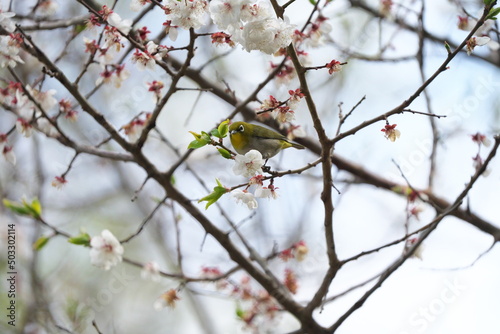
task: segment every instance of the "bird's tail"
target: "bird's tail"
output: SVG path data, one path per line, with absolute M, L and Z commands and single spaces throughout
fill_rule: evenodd
M 289 141 L 290 146 L 288 147 L 293 147 L 297 149 L 304 149 L 306 148 L 302 145 L 296 143 L 290 142 Z

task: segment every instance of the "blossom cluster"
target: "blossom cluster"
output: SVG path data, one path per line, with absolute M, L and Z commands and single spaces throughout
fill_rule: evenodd
M 90 243 L 91 248 L 90 253 L 90 259 L 92 264 L 96 266 L 105 270 L 109 270 L 120 262 L 122 261 L 122 256 L 124 251 L 123 247 L 113 234 L 108 230 L 103 230 L 100 235 L 95 236 L 91 238 Z
M 473 162 L 473 166 L 476 171 L 480 170 L 483 166 L 484 162 L 483 159 L 480 154 L 481 148 L 482 146 L 487 147 L 491 145 L 491 142 L 489 138 L 485 135 L 481 133 L 477 132 L 471 136 L 472 141 L 478 145 L 478 150 L 476 155 L 472 158 Z M 483 172 L 483 176 L 488 176 L 490 171 L 487 169 Z
M 264 289 L 255 287 L 250 277 L 245 275 L 238 280 L 227 277 L 218 267 L 212 266 L 203 266 L 202 269 L 201 277 L 215 284 L 215 288 L 221 292 L 227 292 L 238 301 L 237 317 L 247 325 L 251 329 L 260 329 L 265 324 L 269 325 L 276 317 L 281 308 L 275 299 Z M 294 256 L 300 262 L 308 252 L 307 244 L 303 241 L 299 241 L 287 249 L 277 254 L 281 260 L 286 261 Z M 299 287 L 297 276 L 294 270 L 286 267 L 283 271 L 283 278 L 281 282 L 290 293 L 297 294 Z M 285 253 L 292 254 L 284 260 L 282 256 Z
M 246 177 L 250 177 L 247 188 L 243 190 L 239 189 L 236 189 L 231 192 L 236 201 L 246 205 L 250 209 L 256 209 L 258 206 L 258 202 L 256 201 L 256 197 L 261 198 L 271 198 L 275 199 L 279 196 L 276 191 L 278 188 L 273 185 L 272 181 L 268 186 L 264 186 L 264 180 L 262 167 L 264 166 L 265 161 L 263 160 L 260 152 L 256 150 L 251 150 L 244 155 L 235 155 L 235 164 L 233 167 L 233 172 L 237 175 L 241 175 Z M 256 185 L 256 189 L 254 193 L 249 192 L 248 188 L 253 185 Z
M 151 113 L 143 113 L 134 118 L 132 121 L 122 127 L 125 133 L 128 137 L 130 141 L 131 142 L 135 142 L 140 136 L 150 117 L 151 117 Z
M 304 95 L 300 89 L 288 91 L 290 97 L 284 101 L 277 100 L 273 95 L 270 95 L 268 99 L 265 99 L 256 111 L 258 117 L 263 118 L 270 114 L 279 124 L 281 128 L 286 127 L 288 139 L 292 140 L 292 139 L 305 136 L 305 133 L 300 125 L 293 125 L 292 123 L 295 119 L 295 111 Z
M 282 19 L 276 18 L 268 2 L 261 1 L 257 2 L 252 2 L 248 0 L 215 0 L 210 2 L 210 14 L 214 22 L 219 28 L 232 36 L 232 41 L 242 45 L 246 51 L 259 50 L 268 54 L 273 54 L 282 48 L 286 47 L 292 42 L 292 38 L 294 31 L 294 27 L 290 24 Z
M 500 48 L 500 44 L 497 42 L 492 40 L 488 35 L 490 31 L 494 28 L 494 20 L 486 20 L 482 26 L 477 29 L 473 36 L 467 41 L 466 46 L 467 55 L 471 55 L 476 47 L 479 46 L 487 45 L 492 51 L 496 51 Z M 458 16 L 458 23 L 457 25 L 460 30 L 466 31 L 470 31 L 476 26 L 478 22 L 476 19 L 469 16 Z M 479 12 L 479 17 L 481 14 Z

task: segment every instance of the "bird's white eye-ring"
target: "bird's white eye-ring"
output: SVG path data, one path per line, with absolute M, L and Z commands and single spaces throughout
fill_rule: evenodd
M 241 125 L 238 127 L 238 131 L 240 132 L 244 132 L 244 127 L 245 126 Z

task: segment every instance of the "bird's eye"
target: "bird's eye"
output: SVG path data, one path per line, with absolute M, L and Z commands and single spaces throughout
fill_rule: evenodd
M 238 131 L 240 132 L 244 132 L 244 127 L 245 126 L 241 125 L 238 127 Z

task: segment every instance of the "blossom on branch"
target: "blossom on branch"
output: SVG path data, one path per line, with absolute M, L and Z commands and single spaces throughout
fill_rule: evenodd
M 387 17 L 391 14 L 392 8 L 392 7 L 394 4 L 392 0 L 380 0 L 380 8 L 379 10 L 381 15 L 385 17 Z
M 31 137 L 32 133 L 32 126 L 30 122 L 20 117 L 20 118 L 17 119 L 16 124 L 16 130 L 22 135 L 27 138 Z
M 265 162 L 262 158 L 262 154 L 256 150 L 251 150 L 244 155 L 235 155 L 235 164 L 233 167 L 233 172 L 237 175 L 241 175 L 245 177 L 252 177 L 256 174 L 262 174 L 262 167 Z
M 184 29 L 189 29 L 191 28 L 198 29 L 204 25 L 205 21 L 205 15 L 207 15 L 209 3 L 205 0 L 189 0 L 183 1 L 171 0 L 167 0 L 163 8 L 165 12 L 171 21 L 172 25 L 178 26 Z
M 255 191 L 255 197 L 262 198 L 270 198 L 277 199 L 279 195 L 278 194 L 276 191 L 278 188 L 271 184 L 267 187 L 261 187 L 263 186 L 258 187 Z
M 119 31 L 118 28 L 109 25 L 105 27 L 104 32 L 105 48 L 100 48 L 101 54 L 106 54 L 106 59 L 112 59 L 113 55 L 107 52 L 108 50 L 118 52 L 124 47 L 126 39 Z
M 254 195 L 246 190 L 245 190 L 236 189 L 231 192 L 232 196 L 236 199 L 237 203 L 241 202 L 242 204 L 246 204 L 249 209 L 255 209 L 258 207 L 258 203 L 255 199 Z
M 148 26 L 143 26 L 142 28 L 137 30 L 136 33 L 139 39 L 144 42 L 145 41 L 148 39 L 148 34 L 152 33 L 151 32 L 147 27 Z
M 262 20 L 249 22 L 244 26 L 242 35 L 243 39 L 242 44 L 246 51 L 259 50 L 268 54 L 273 54 L 279 50 L 288 46 L 291 42 L 294 29 L 293 26 L 285 22 L 281 19 L 274 19 L 271 18 Z
M 293 110 L 292 110 L 287 106 L 283 106 L 275 109 L 272 112 L 273 117 L 280 123 L 286 123 L 295 120 L 295 114 Z
M 136 12 L 141 10 L 144 5 L 151 3 L 151 0 L 132 0 L 130 4 L 130 8 L 131 10 Z
M 24 62 L 18 54 L 19 54 L 21 47 L 21 43 L 19 40 L 18 35 L 11 34 L 7 36 L 0 36 L 0 68 L 11 67 L 15 67 L 19 63 L 23 64 Z
M 459 29 L 464 31 L 468 31 L 472 30 L 477 22 L 475 22 L 472 20 L 467 16 L 458 16 L 458 27 Z
M 301 91 L 300 88 L 299 88 L 294 91 L 295 90 L 289 90 L 290 98 L 287 103 L 288 107 L 292 109 L 295 109 L 299 106 L 298 105 L 302 98 L 306 97 L 305 96 Z
M 295 69 L 291 60 L 287 57 L 286 61 L 285 62 L 282 66 L 277 64 L 271 63 L 270 70 L 273 71 L 279 66 L 281 66 L 274 79 L 277 85 L 285 85 L 289 83 L 296 77 L 296 73 Z M 299 54 L 299 58 L 301 58 L 300 56 Z
M 293 294 L 296 294 L 298 290 L 298 285 L 296 276 L 294 272 L 290 269 L 285 269 L 285 278 L 283 283 L 288 290 Z
M 340 62 L 336 60 L 332 60 L 330 63 L 326 64 L 326 68 L 327 68 L 330 70 L 328 71 L 330 75 L 334 73 L 339 72 L 342 70 L 342 67 Z
M 234 26 L 239 25 L 241 18 L 241 12 L 244 7 L 248 6 L 251 0 L 212 0 L 209 5 L 209 9 L 211 17 L 215 24 L 221 29 L 225 30 L 229 29 Z
M 478 145 L 482 145 L 486 147 L 490 146 L 491 142 L 487 137 L 487 136 L 477 132 L 476 134 L 472 135 L 471 134 L 472 141 L 478 144 Z
M 36 8 L 36 13 L 40 15 L 45 17 L 54 15 L 59 7 L 59 5 L 56 1 L 52 0 L 44 0 L 40 2 L 39 2 L 37 7 Z
M 153 306 L 155 310 L 159 311 L 166 307 L 173 308 L 176 306 L 176 301 L 180 300 L 180 298 L 177 293 L 177 289 L 170 289 L 162 294 L 155 302 Z
M 151 113 L 146 113 L 144 119 L 140 119 L 140 115 L 135 118 L 129 123 L 123 126 L 122 128 L 127 136 L 128 136 L 130 142 L 134 142 L 138 140 L 150 117 L 151 117 Z
M 144 52 L 137 48 L 132 57 L 132 62 L 137 63 L 139 69 L 143 70 L 147 68 L 150 69 L 154 69 L 155 62 L 161 60 L 163 56 L 165 56 L 169 51 L 167 47 L 160 45 L 155 44 L 153 41 L 150 41 L 146 44 Z
M 485 36 L 481 37 L 472 37 L 468 40 L 467 41 L 466 46 L 467 54 L 470 55 L 471 55 L 474 50 L 475 47 L 477 46 L 481 46 L 485 45 L 490 42 L 491 39 L 489 37 Z
M 4 145 L 2 149 L 2 153 L 3 155 L 6 160 L 7 161 L 13 165 L 16 165 L 16 156 L 13 150 L 13 148 L 12 146 Z
M 158 263 L 154 261 L 151 261 L 146 263 L 143 267 L 141 271 L 141 278 L 146 280 L 150 280 L 154 282 L 156 282 L 160 281 L 160 271 Z
M 102 19 L 107 21 L 110 14 L 111 15 L 113 12 L 113 10 L 106 5 L 103 5 L 101 10 L 98 13 L 101 15 Z
M 414 246 L 419 240 L 417 237 L 415 237 L 407 239 L 405 243 L 404 254 L 406 254 L 412 250 Z M 423 247 L 421 243 L 413 252 L 411 256 L 413 258 L 417 258 L 421 260 L 423 259 Z
M 132 27 L 132 20 L 128 19 L 122 19 L 119 14 L 113 12 L 108 16 L 107 20 L 109 24 L 116 28 L 122 33 L 127 36 Z
M 226 31 L 232 36 L 234 41 L 242 45 L 246 51 L 259 50 L 268 54 L 274 54 L 279 50 L 288 46 L 291 42 L 294 31 L 293 26 L 281 19 L 277 19 L 273 17 L 271 8 L 267 2 L 260 2 L 252 3 L 248 0 L 239 1 L 237 0 L 215 0 L 210 2 L 210 13 L 213 21 L 219 28 Z
M 161 91 L 164 87 L 164 86 L 163 82 L 155 80 L 152 82 L 146 84 L 149 86 L 148 91 L 154 93 L 155 101 L 159 101 L 161 98 Z
M 15 16 L 15 13 L 11 12 L 5 12 L 0 9 L 0 26 L 10 33 L 14 32 L 16 28 L 14 22 L 10 19 Z
M 387 123 L 383 129 L 380 130 L 385 133 L 385 137 L 391 141 L 392 142 L 393 142 L 400 137 L 401 134 L 399 130 L 394 128 L 398 125 L 397 124 L 393 124 L 391 125 Z
M 67 183 L 67 181 L 64 176 L 56 176 L 52 182 L 51 181 L 51 186 L 59 190 L 60 189 Z
M 212 41 L 213 44 L 220 45 L 226 44 L 230 46 L 230 47 L 234 47 L 236 45 L 235 44 L 231 39 L 231 35 L 227 34 L 223 32 L 216 32 L 211 35 Z
M 28 92 L 33 98 L 41 107 L 45 112 L 49 111 L 57 105 L 58 103 L 57 99 L 53 97 L 58 92 L 54 89 L 50 89 L 44 92 L 41 91 L 37 89 L 33 88 L 29 85 L 27 85 L 26 88 Z
M 295 32 L 296 36 L 301 37 L 301 40 L 305 41 L 306 45 L 313 47 L 317 47 L 325 44 L 325 40 L 327 40 L 332 29 L 332 27 L 327 18 L 320 14 L 316 19 L 310 26 L 304 35 L 299 32 Z
M 108 229 L 102 231 L 100 235 L 92 237 L 90 243 L 91 248 L 90 253 L 91 264 L 103 269 L 108 270 L 122 261 L 122 257 L 124 250 L 120 243 L 116 238 Z
M 299 125 L 291 125 L 291 126 L 287 128 L 287 137 L 289 140 L 293 140 L 295 138 L 301 138 L 306 136 L 306 133 L 303 128 Z

